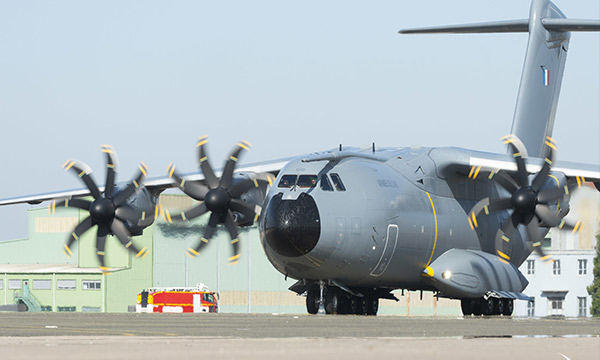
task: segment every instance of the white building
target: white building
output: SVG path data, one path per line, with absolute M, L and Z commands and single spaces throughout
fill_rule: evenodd
M 544 251 L 552 256 L 552 261 L 546 262 L 533 252 L 519 269 L 525 276 L 530 283 L 524 291 L 525 294 L 533 298 L 534 302 L 516 301 L 514 316 L 534 316 L 539 317 L 556 315 L 570 317 L 590 317 L 591 296 L 587 293 L 587 288 L 593 281 L 593 261 L 596 254 L 596 243 L 594 235 L 598 233 L 598 207 L 600 203 L 596 192 L 590 189 L 582 189 L 579 193 L 580 197 L 573 196 L 572 203 L 572 212 L 568 215 L 570 219 L 581 218 L 587 224 L 580 232 L 574 233 L 570 231 L 551 231 L 546 241 Z

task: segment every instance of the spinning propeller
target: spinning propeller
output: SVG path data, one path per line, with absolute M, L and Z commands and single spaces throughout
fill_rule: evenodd
M 543 236 L 537 227 L 557 227 L 577 231 L 581 229 L 582 222 L 578 222 L 575 226 L 567 224 L 557 212 L 551 210 L 549 204 L 568 195 L 575 186 L 580 186 L 585 179 L 577 177 L 577 182 L 567 186 L 542 189 L 551 169 L 556 149 L 555 141 L 548 136 L 545 143 L 548 147 L 549 153 L 541 169 L 530 184 L 525 159 L 527 155 L 525 147 L 521 141 L 514 135 L 509 135 L 504 138 L 504 143 L 510 145 L 517 167 L 517 182 L 504 170 L 489 173 L 488 178 L 494 181 L 510 193 L 510 197 L 495 199 L 485 198 L 479 201 L 472 209 L 469 215 L 469 223 L 473 229 L 478 227 L 477 217 L 484 211 L 486 216 L 492 212 L 503 210 L 512 210 L 510 217 L 498 230 L 495 240 L 495 245 L 498 255 L 506 260 L 510 260 L 510 241 L 517 227 L 521 225 L 526 226 L 527 245 L 530 250 L 534 249 L 544 260 L 548 260 L 551 256 L 545 255 L 541 247 Z M 480 172 L 481 167 L 473 167 L 468 177 L 475 179 Z
M 245 204 L 241 197 L 245 193 L 264 184 L 271 184 L 273 179 L 270 174 L 260 174 L 253 178 L 247 179 L 234 183 L 233 174 L 239 157 L 243 150 L 249 150 L 251 144 L 245 141 L 240 142 L 232 151 L 225 163 L 224 169 L 220 179 L 218 179 L 208 161 L 204 145 L 208 142 L 207 136 L 199 138 L 197 145 L 200 169 L 206 181 L 206 185 L 195 182 L 188 182 L 175 172 L 175 166 L 170 164 L 167 170 L 169 177 L 174 179 L 180 189 L 190 197 L 202 203 L 195 207 L 176 216 L 172 216 L 169 212 L 165 210 L 166 221 L 172 222 L 173 220 L 186 221 L 210 212 L 210 217 L 201 240 L 195 248 L 189 248 L 186 253 L 192 257 L 196 257 L 213 236 L 217 229 L 217 225 L 223 224 L 226 228 L 230 235 L 233 254 L 229 259 L 231 265 L 238 262 L 240 256 L 239 249 L 238 226 L 249 221 L 253 223 L 259 215 L 254 209 Z
M 72 254 L 71 247 L 74 241 L 78 240 L 82 235 L 93 227 L 97 226 L 96 248 L 101 270 L 105 271 L 109 270 L 104 263 L 106 236 L 115 235 L 122 245 L 138 257 L 145 257 L 149 251 L 145 248 L 139 250 L 133 244 L 126 223 L 144 226 L 151 224 L 155 215 L 146 216 L 145 212 L 141 212 L 129 206 L 126 202 L 140 187 L 147 172 L 147 166 L 142 162 L 139 167 L 139 173 L 125 188 L 115 194 L 116 153 L 110 145 L 103 145 L 102 150 L 106 155 L 107 171 L 105 187 L 102 193 L 90 175 L 92 171 L 90 167 L 81 161 L 68 160 L 63 166 L 66 171 L 73 170 L 84 182 L 94 200 L 92 201 L 78 198 L 53 201 L 49 206 L 49 212 L 54 214 L 56 207 L 72 207 L 89 211 L 89 216 L 82 220 L 74 229 L 64 247 L 64 252 L 69 258 Z

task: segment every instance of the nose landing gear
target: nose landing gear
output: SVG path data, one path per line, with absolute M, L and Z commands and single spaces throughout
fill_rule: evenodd
M 369 315 L 373 316 L 377 315 L 379 303 L 379 297 L 374 293 L 361 296 L 357 296 L 349 293 L 334 286 L 327 286 L 322 281 L 319 287 L 315 286 L 307 289 L 306 303 L 308 314 L 317 314 L 322 304 L 326 314 L 361 315 Z

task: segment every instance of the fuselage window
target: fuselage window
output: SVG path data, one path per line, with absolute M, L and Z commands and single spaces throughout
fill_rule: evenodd
M 300 175 L 297 182 L 297 186 L 301 188 L 311 188 L 316 186 L 318 178 L 316 175 Z
M 321 175 L 321 179 L 320 186 L 322 190 L 327 191 L 333 191 L 333 188 L 326 174 L 322 174 L 324 175 Z
M 297 175 L 283 175 L 278 185 L 278 187 L 283 188 L 289 188 L 293 187 L 296 183 Z
M 346 189 L 338 173 L 333 173 L 330 175 L 332 180 L 335 187 L 338 191 L 346 191 Z

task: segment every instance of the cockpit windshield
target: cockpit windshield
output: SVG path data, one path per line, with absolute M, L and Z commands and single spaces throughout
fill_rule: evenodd
M 283 175 L 278 185 L 278 187 L 283 188 L 289 188 L 293 187 L 296 183 L 297 177 L 297 175 Z
M 315 187 L 317 183 L 317 179 L 318 179 L 316 175 L 300 175 L 297 182 L 297 186 L 301 188 L 310 188 Z

